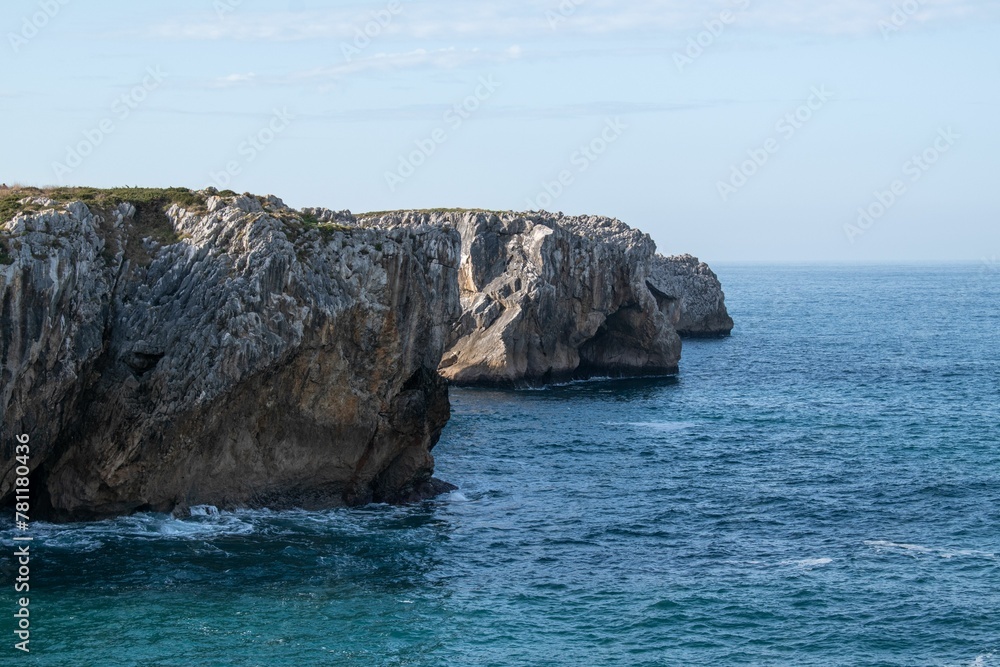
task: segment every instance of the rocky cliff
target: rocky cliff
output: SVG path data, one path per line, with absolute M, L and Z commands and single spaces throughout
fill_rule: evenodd
M 320 507 L 376 501 L 399 502 L 426 497 L 448 486 L 432 478 L 432 449 L 449 417 L 447 384 L 523 385 L 592 376 L 676 373 L 683 335 L 716 335 L 732 329 L 716 274 L 692 257 L 659 257 L 651 237 L 612 218 L 483 211 L 411 211 L 359 216 L 322 209 L 291 210 L 276 198 L 207 191 L 55 189 L 0 193 L 0 501 L 8 503 L 15 483 L 14 435 L 31 436 L 30 478 L 34 518 L 87 519 L 144 510 L 184 512 L 190 505 Z
M 430 452 L 449 416 L 447 387 L 436 371 L 460 308 L 457 275 L 461 239 L 455 230 L 442 225 L 352 226 L 350 216 L 299 214 L 276 200 L 183 191 L 104 191 L 43 192 L 29 199 L 4 198 L 0 255 L 0 407 L 0 499 L 9 499 L 14 482 L 13 435 L 31 435 L 31 486 L 35 518 L 84 519 L 144 510 L 179 511 L 191 505 L 308 507 L 415 499 L 437 490 Z
M 439 372 L 454 383 L 508 385 L 535 384 L 577 377 L 676 373 L 680 354 L 680 340 L 647 284 L 656 247 L 649 236 L 609 217 L 568 217 L 560 214 L 462 211 L 458 212 L 398 212 L 367 217 L 361 222 L 374 225 L 447 226 L 457 228 L 462 238 L 459 281 L 463 314 L 452 330 Z
M 734 327 L 734 323 L 725 306 L 725 298 L 720 281 L 708 265 L 689 255 L 666 257 L 656 255 L 651 263 L 647 283 L 672 326 L 684 337 L 717 337 L 729 335 Z

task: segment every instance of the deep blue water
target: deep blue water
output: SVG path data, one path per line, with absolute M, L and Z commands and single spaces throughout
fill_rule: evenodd
M 37 526 L 32 584 L 33 653 L 16 664 L 10 646 L 0 646 L 3 664 L 180 666 L 463 665 L 1000 665 L 1000 273 L 985 267 L 791 267 L 717 266 L 738 329 L 725 341 L 687 341 L 678 379 L 592 382 L 534 391 L 454 390 L 454 415 L 436 452 L 439 476 L 460 485 L 460 492 L 417 506 L 319 512 L 244 512 L 179 520 L 147 515 L 88 525 Z M 13 581 L 8 556 L 0 567 L 3 582 Z

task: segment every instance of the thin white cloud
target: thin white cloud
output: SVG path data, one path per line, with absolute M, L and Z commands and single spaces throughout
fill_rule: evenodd
M 643 114 L 672 113 L 740 104 L 744 102 L 720 99 L 685 103 L 664 103 L 611 100 L 591 102 L 549 105 L 497 105 L 477 111 L 477 118 L 482 119 L 556 119 L 638 115 Z M 397 107 L 377 107 L 295 113 L 297 122 L 320 122 L 327 124 L 331 122 L 361 123 L 410 120 L 439 120 L 443 112 L 451 108 L 451 103 L 402 105 Z M 239 118 L 264 118 L 260 113 L 241 110 L 214 110 L 168 107 L 151 107 L 148 111 L 161 114 Z
M 186 21 L 176 20 L 156 26 L 153 33 L 162 38 L 189 40 L 261 40 L 266 41 L 335 40 L 348 43 L 367 27 L 377 43 L 405 40 L 448 40 L 497 39 L 522 42 L 580 37 L 674 36 L 703 28 L 703 24 L 728 9 L 738 17 L 732 27 L 803 34 L 856 35 L 879 33 L 879 21 L 890 19 L 898 2 L 863 0 L 634 0 L 627 4 L 613 0 L 583 0 L 577 5 L 567 0 L 527 0 L 516 4 L 491 0 L 458 3 L 444 0 L 403 0 L 402 10 L 383 26 L 372 25 L 374 12 L 384 8 L 379 3 L 364 11 L 346 10 L 259 13 L 242 7 L 221 21 L 210 11 Z M 918 0 L 919 10 L 906 18 L 909 26 L 952 21 L 976 22 L 1000 19 L 1000 3 L 990 0 Z M 559 7 L 576 6 L 572 11 L 561 11 Z
M 256 73 L 251 72 L 249 73 L 235 73 L 216 79 L 215 84 L 216 87 L 226 87 L 253 82 L 257 77 Z
M 1000 20 L 1000 7 L 995 3 L 972 0 L 913 0 L 916 11 L 911 13 L 911 3 L 898 0 L 891 2 L 872 2 L 868 0 L 841 0 L 837 2 L 803 2 L 799 0 L 761 0 L 755 8 L 746 12 L 747 24 L 753 27 L 775 30 L 790 30 L 809 33 L 839 35 L 861 35 L 879 33 L 882 25 L 896 21 L 899 28 L 912 28 L 922 25 L 959 21 Z
M 516 45 L 501 51 L 475 49 L 461 49 L 454 47 L 432 50 L 420 49 L 399 53 L 377 53 L 371 56 L 320 67 L 291 75 L 291 79 L 303 80 L 316 79 L 341 79 L 352 75 L 374 71 L 391 72 L 420 68 L 445 69 L 453 69 L 465 66 L 507 62 L 518 59 L 521 55 L 521 49 Z
M 670 57 L 676 45 L 652 46 L 613 46 L 601 48 L 540 49 L 525 49 L 518 45 L 512 45 L 505 48 L 492 49 L 451 47 L 435 49 L 417 49 L 400 52 L 380 52 L 347 61 L 339 61 L 334 57 L 333 62 L 308 69 L 264 77 L 236 73 L 214 79 L 209 87 L 226 87 L 250 83 L 266 85 L 297 85 L 312 83 L 322 86 L 338 84 L 346 80 L 360 77 L 389 75 L 415 70 L 446 70 L 504 64 L 518 61 L 529 62 L 589 58 L 606 59 L 610 57 L 645 56 Z

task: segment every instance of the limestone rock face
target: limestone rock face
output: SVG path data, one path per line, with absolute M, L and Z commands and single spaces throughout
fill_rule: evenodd
M 734 327 L 734 323 L 725 306 L 725 297 L 719 279 L 709 266 L 690 255 L 666 257 L 658 255 L 653 258 L 647 283 L 672 326 L 684 337 L 713 337 L 728 336 Z
M 560 214 L 534 213 L 525 214 L 472 211 L 468 212 L 398 212 L 367 220 L 366 224 L 452 226 L 461 233 L 462 243 L 459 283 L 463 314 L 452 330 L 439 372 L 453 383 L 504 385 L 535 384 L 566 378 L 613 375 L 667 374 L 676 372 L 680 355 L 680 340 L 645 282 L 656 247 L 649 236 L 614 219 L 599 217 L 568 217 Z
M 90 519 L 144 510 L 184 512 L 190 506 L 304 508 L 415 500 L 448 486 L 432 478 L 432 449 L 450 415 L 447 383 L 517 386 L 581 377 L 676 373 L 681 334 L 720 335 L 733 329 L 716 274 L 692 256 L 661 258 L 649 236 L 611 218 L 473 211 L 401 212 L 354 217 L 349 211 L 291 210 L 277 198 L 183 192 L 168 209 L 157 198 L 125 203 L 87 188 L 87 203 L 41 196 L 16 202 L 22 211 L 0 227 L 0 504 L 9 504 L 16 481 L 15 435 L 29 434 L 32 517 L 60 520 Z
M 124 203 L 108 210 L 42 200 L 1 227 L 6 256 L 0 266 L 0 500 L 9 501 L 15 480 L 14 435 L 29 434 L 33 518 L 88 519 L 142 510 L 177 511 L 192 505 L 310 507 L 415 499 L 438 490 L 430 452 L 449 416 L 447 385 L 436 370 L 461 312 L 457 276 L 461 240 L 457 231 L 442 225 L 353 225 L 349 214 L 313 215 L 306 221 L 275 198 L 219 197 L 208 194 L 198 212 L 172 206 L 161 230 L 149 228 L 149 210 Z

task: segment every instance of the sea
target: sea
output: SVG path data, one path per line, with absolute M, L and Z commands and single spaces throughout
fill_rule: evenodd
M 2 665 L 179 667 L 206 666 L 449 666 L 886 665 L 1000 667 L 1000 271 L 988 263 L 956 266 L 716 265 L 737 327 L 728 339 L 686 341 L 678 377 L 591 381 L 531 390 L 452 389 L 453 417 L 435 451 L 438 475 L 460 489 L 417 505 L 319 511 L 220 511 L 204 506 L 189 520 L 149 514 L 75 525 L 32 524 L 30 655 L 15 649 L 14 530 L 1 530 Z

